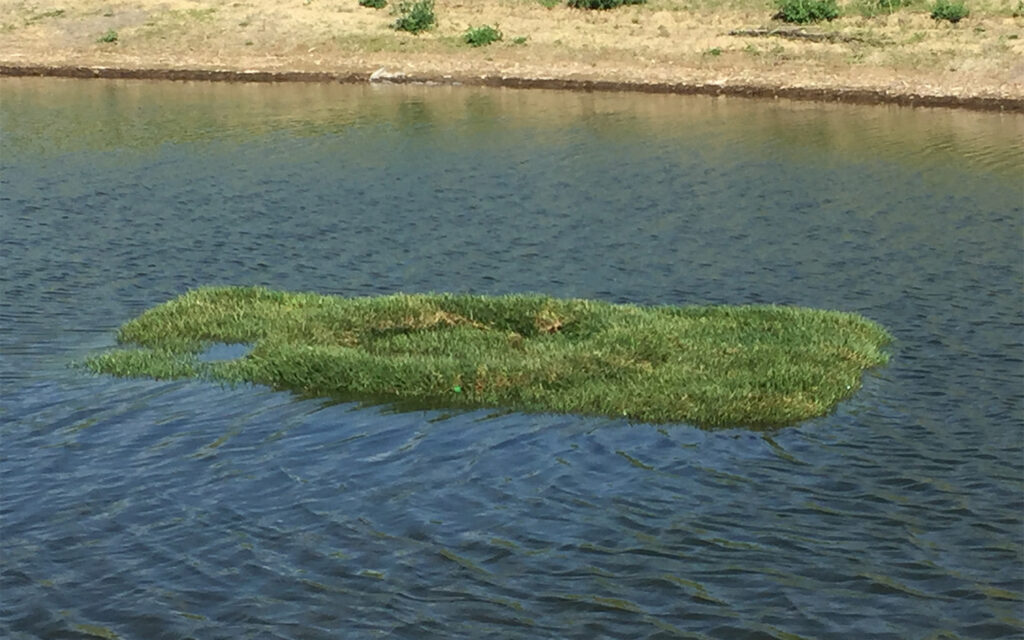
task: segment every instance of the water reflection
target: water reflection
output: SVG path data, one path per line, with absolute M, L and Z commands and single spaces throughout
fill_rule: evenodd
M 708 152 L 745 148 L 745 152 L 774 154 L 779 147 L 818 160 L 826 152 L 840 162 L 873 161 L 881 156 L 904 165 L 915 163 L 922 169 L 959 163 L 1004 173 L 1016 172 L 1024 158 L 1012 141 L 1024 139 L 1024 124 L 1018 114 L 997 114 L 948 109 L 911 109 L 892 106 L 867 109 L 850 105 L 678 96 L 500 90 L 479 91 L 455 87 L 342 86 L 317 84 L 272 85 L 189 82 L 101 81 L 84 83 L 74 80 L 22 78 L 4 78 L 2 124 L 7 148 L 59 153 L 77 150 L 140 149 L 171 143 L 231 138 L 239 140 L 276 131 L 311 137 L 342 133 L 351 127 L 415 125 L 486 130 L 499 135 L 495 147 L 512 131 L 526 127 L 561 136 L 579 126 L 593 135 L 621 143 L 639 139 L 704 146 Z

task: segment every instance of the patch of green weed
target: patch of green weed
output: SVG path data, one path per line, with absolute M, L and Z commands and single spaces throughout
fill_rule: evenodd
M 396 12 L 398 17 L 393 26 L 396 30 L 417 34 L 433 27 L 436 23 L 436 18 L 434 10 L 434 0 L 403 0 L 397 5 Z
M 962 0 L 937 0 L 931 9 L 931 17 L 936 20 L 945 20 L 954 24 L 969 16 L 969 11 Z
M 780 0 L 777 5 L 778 12 L 772 17 L 785 22 L 800 24 L 834 20 L 840 15 L 836 0 Z
M 470 27 L 463 36 L 463 41 L 473 47 L 479 47 L 488 45 L 494 42 L 502 40 L 503 36 L 499 28 L 486 25 L 478 27 Z

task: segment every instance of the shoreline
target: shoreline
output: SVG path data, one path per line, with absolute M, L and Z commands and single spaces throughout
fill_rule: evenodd
M 834 20 L 795 27 L 774 20 L 767 0 L 652 0 L 607 11 L 575 10 L 556 0 L 436 0 L 436 24 L 416 35 L 394 29 L 395 11 L 368 9 L 354 0 L 245 0 L 228 4 L 202 0 L 83 0 L 67 6 L 0 3 L 0 75 L 193 81 L 433 84 L 588 91 L 720 96 L 859 104 L 881 104 L 1024 113 L 1024 9 L 1017 13 L 1003 0 L 971 0 L 971 15 L 956 25 L 930 18 L 929 0 L 905 0 L 901 9 L 881 10 L 877 0 L 838 0 L 842 15 Z M 478 25 L 499 25 L 501 37 L 488 46 L 470 47 L 464 35 Z
M 1024 113 L 1024 97 L 977 95 L 927 94 L 882 88 L 834 86 L 796 86 L 766 83 L 663 82 L 609 80 L 563 77 L 536 77 L 500 74 L 388 72 L 384 66 L 375 71 L 338 71 L 258 70 L 142 67 L 138 68 L 97 66 L 0 64 L 0 77 L 40 77 L 86 79 L 118 79 L 209 82 L 272 83 L 303 82 L 307 83 L 378 84 L 410 84 L 493 87 L 591 92 L 626 92 L 762 99 L 776 99 L 868 105 L 889 105 L 932 108 L 952 108 L 985 111 Z

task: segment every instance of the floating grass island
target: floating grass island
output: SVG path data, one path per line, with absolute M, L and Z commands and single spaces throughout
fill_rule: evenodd
M 244 287 L 199 288 L 147 311 L 119 328 L 118 342 L 133 347 L 110 350 L 86 360 L 85 366 L 98 373 L 162 379 L 199 377 L 232 383 L 249 382 L 318 397 L 384 400 L 454 408 L 492 407 L 523 411 L 616 416 L 647 422 L 685 422 L 707 427 L 777 427 L 826 414 L 858 389 L 863 370 L 886 363 L 889 334 L 877 324 L 853 313 L 778 306 L 639 306 L 531 295 L 497 296 L 434 294 L 349 298 Z M 251 351 L 234 360 L 205 362 L 199 356 L 214 343 L 251 344 Z

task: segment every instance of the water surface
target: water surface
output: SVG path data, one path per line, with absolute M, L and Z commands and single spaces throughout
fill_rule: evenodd
M 7 79 L 0 81 L 0 545 L 0 636 L 15 638 L 605 638 L 1009 638 L 1024 635 L 1024 507 L 1022 259 L 1021 115 L 685 97 L 447 88 L 205 84 Z M 201 284 L 252 284 L 346 295 L 425 291 L 497 293 L 528 291 L 644 304 L 781 303 L 857 311 L 887 326 L 896 337 L 890 366 L 867 375 L 863 390 L 831 416 L 770 433 L 637 424 L 605 419 L 493 412 L 445 413 L 305 400 L 261 388 L 92 377 L 67 365 L 111 344 L 117 326 L 145 309 Z

